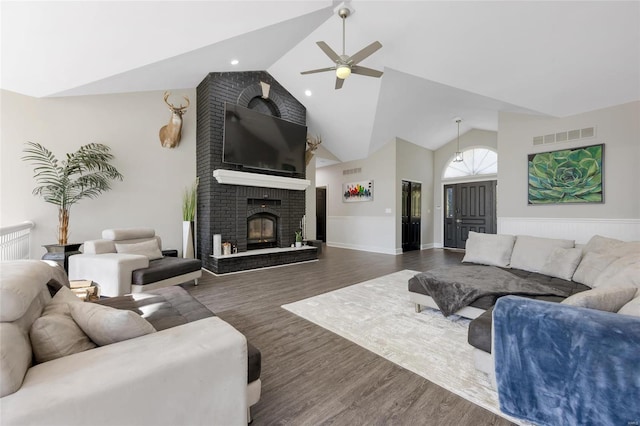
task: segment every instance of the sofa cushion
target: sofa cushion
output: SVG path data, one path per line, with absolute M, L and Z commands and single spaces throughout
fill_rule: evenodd
M 21 386 L 25 375 L 31 364 L 32 356 L 31 346 L 25 333 L 15 324 L 6 322 L 0 323 L 0 397 L 4 397 L 17 391 Z
M 623 305 L 618 311 L 619 314 L 629 315 L 633 316 L 640 317 L 640 293 L 635 298 Z
M 16 321 L 25 314 L 33 302 L 44 289 L 46 284 L 52 276 L 52 269 L 47 263 L 37 260 L 20 260 L 14 261 L 2 262 L 2 273 L 0 281 L 0 321 L 5 322 L 9 322 Z
M 617 285 L 622 284 L 629 284 L 640 288 L 640 252 L 631 254 L 619 258 L 610 263 L 597 277 L 594 283 L 594 287 L 598 287 L 605 286 L 609 284 L 613 284 Z
M 583 248 L 584 253 L 592 252 L 599 253 L 608 253 L 610 252 L 624 242 L 620 240 L 602 236 L 598 235 L 594 235 L 587 243 Z
M 576 245 L 574 240 L 554 239 L 529 236 L 524 236 L 518 235 L 515 242 L 510 262 L 510 267 L 533 272 L 541 272 L 548 258 L 552 255 L 552 251 L 556 248 L 572 248 Z
M 594 287 L 597 278 L 607 267 L 617 259 L 617 257 L 609 254 L 598 253 L 593 251 L 588 251 L 582 258 L 573 276 L 573 281 L 586 285 L 590 287 Z
M 117 241 L 115 240 L 129 240 L 147 238 L 151 238 L 155 236 L 155 230 L 152 228 L 119 228 L 117 229 L 107 229 L 102 231 L 102 239 Z
M 153 239 L 148 241 L 133 243 L 115 243 L 117 253 L 132 254 L 142 255 L 145 256 L 151 260 L 161 259 L 163 255 L 159 247 L 157 240 Z
M 69 304 L 72 317 L 80 327 L 97 345 L 102 346 L 152 333 L 156 331 L 150 323 L 132 311 L 114 309 L 109 307 L 91 303 Z
M 163 257 L 163 258 L 151 261 L 148 267 L 134 270 L 132 274 L 132 284 L 137 285 L 142 285 L 156 282 L 181 275 L 200 270 L 202 266 L 201 260 L 197 259 L 190 259 L 170 257 Z
M 43 313 L 33 324 L 29 333 L 33 350 L 34 358 L 37 363 L 41 363 L 88 350 L 97 347 L 76 323 L 71 316 L 69 305 L 83 303 L 72 291 L 65 287 L 61 287 L 50 302 L 45 307 Z
M 551 252 L 544 264 L 540 272 L 540 273 L 554 277 L 560 278 L 566 280 L 571 280 L 577 267 L 580 262 L 582 255 L 582 250 L 579 248 L 566 248 L 556 247 Z
M 593 309 L 611 312 L 616 312 L 634 298 L 638 289 L 634 286 L 615 286 L 611 286 L 596 288 L 573 295 L 561 302 L 568 305 Z
M 462 262 L 474 263 L 488 265 L 503 267 L 508 267 L 515 241 L 515 237 L 511 235 L 478 233 L 471 231 L 466 243 L 465 255 Z

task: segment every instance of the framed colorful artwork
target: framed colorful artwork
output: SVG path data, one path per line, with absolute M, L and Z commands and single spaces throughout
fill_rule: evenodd
M 546 152 L 528 155 L 528 205 L 583 203 L 604 203 L 603 169 L 604 159 L 604 144 Z
M 358 182 L 350 183 L 342 183 L 343 191 L 343 202 L 354 202 L 373 201 L 373 180 Z

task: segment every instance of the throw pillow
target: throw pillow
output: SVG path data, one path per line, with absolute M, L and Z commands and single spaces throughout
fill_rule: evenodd
M 573 276 L 573 281 L 586 285 L 590 287 L 594 287 L 597 278 L 606 268 L 609 265 L 616 260 L 615 256 L 590 251 L 583 256 Z
M 568 249 L 557 247 L 551 252 L 540 272 L 546 275 L 559 278 L 570 281 L 582 257 L 582 250 L 579 248 L 570 248 Z
M 519 269 L 531 272 L 541 272 L 543 267 L 551 253 L 556 248 L 574 248 L 575 244 L 575 240 L 554 239 L 519 235 L 516 239 L 511 258 L 510 265 L 513 268 Z
M 70 304 L 71 314 L 74 319 L 82 329 L 97 345 L 102 346 L 137 337 L 155 332 L 155 328 L 147 321 L 136 313 L 126 310 L 121 310 L 92 303 Z
M 619 314 L 635 316 L 640 318 L 640 296 L 633 299 L 620 308 L 618 311 Z
M 597 277 L 594 283 L 594 287 L 607 286 L 609 283 L 614 284 L 624 283 L 634 285 L 640 288 L 640 253 L 635 253 L 617 259 L 610 263 Z
M 597 288 L 575 294 L 562 301 L 561 303 L 573 306 L 595 309 L 603 311 L 616 312 L 622 308 L 626 304 L 634 298 L 639 288 L 632 286 L 609 286 L 607 287 Z
M 515 239 L 513 235 L 491 234 L 470 232 L 466 244 L 465 255 L 462 262 L 466 262 L 503 267 L 508 267 Z
M 134 254 L 143 255 L 149 258 L 149 260 L 153 260 L 162 258 L 163 254 L 159 248 L 157 240 L 153 239 L 148 241 L 136 243 L 128 244 L 115 243 L 117 253 Z
M 84 304 L 69 288 L 62 286 L 46 306 L 41 316 L 34 321 L 29 333 L 35 361 L 41 363 L 97 347 L 74 321 L 71 315 L 69 305 Z
M 603 253 L 607 253 L 621 244 L 625 242 L 619 240 L 598 235 L 594 235 L 587 243 L 583 248 L 583 251 L 585 254 L 589 252 Z

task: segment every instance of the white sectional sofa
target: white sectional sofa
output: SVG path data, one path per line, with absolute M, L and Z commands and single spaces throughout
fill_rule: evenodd
M 2 262 L 0 285 L 0 417 L 2 425 L 194 425 L 203 424 L 246 425 L 248 420 L 247 383 L 247 343 L 245 337 L 230 325 L 214 316 L 111 344 L 94 348 L 33 365 L 34 352 L 29 333 L 33 323 L 40 318 L 45 308 L 52 300 L 47 284 L 52 279 L 63 282 L 66 278 L 62 269 L 40 261 Z M 81 304 L 95 304 L 77 301 Z

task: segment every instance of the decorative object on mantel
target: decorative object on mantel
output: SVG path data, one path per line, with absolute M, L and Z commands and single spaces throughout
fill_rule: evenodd
M 305 164 L 308 166 L 314 154 L 318 147 L 322 142 L 321 135 L 314 136 L 309 134 L 308 133 L 306 141 L 307 145 L 307 149 L 305 153 Z
M 354 202 L 373 201 L 373 180 L 368 180 L 370 181 L 366 181 L 351 183 L 347 183 L 343 184 L 343 202 Z
M 231 243 L 227 242 L 223 242 L 225 243 L 222 243 L 222 254 L 225 255 L 230 255 L 232 250 L 232 246 Z
M 346 19 L 352 12 L 347 8 L 340 8 L 338 14 L 342 20 L 343 33 L 342 40 L 342 55 L 339 55 L 327 45 L 323 40 L 316 43 L 321 49 L 336 65 L 332 67 L 312 70 L 301 72 L 302 75 L 330 71 L 335 71 L 336 76 L 335 89 L 341 89 L 345 79 L 352 74 L 356 74 L 378 78 L 382 76 L 384 72 L 356 65 L 371 55 L 383 46 L 377 40 L 351 56 L 346 55 L 345 50 L 345 25 Z
M 197 177 L 190 188 L 185 188 L 183 195 L 183 203 L 182 207 L 183 217 L 183 258 L 194 258 L 194 226 L 196 213 L 197 191 L 199 180 Z
M 302 235 L 302 230 L 297 230 L 299 231 L 295 231 L 295 247 L 302 247 L 303 236 Z
M 588 203 L 604 203 L 603 170 L 604 144 L 587 146 L 528 155 L 528 205 L 551 204 Z
M 220 256 L 222 253 L 222 249 L 221 234 L 214 234 L 213 237 L 213 255 L 216 256 Z
M 168 124 L 162 127 L 159 132 L 160 141 L 163 148 L 174 148 L 179 145 L 181 138 L 182 118 L 190 104 L 189 98 L 186 96 L 183 97 L 187 103 L 184 107 L 181 103 L 179 107 L 177 107 L 167 101 L 171 93 L 167 91 L 164 94 L 164 102 L 168 105 L 171 112 L 171 116 Z
M 124 178 L 117 169 L 109 163 L 115 157 L 110 153 L 110 149 L 106 144 L 92 143 L 82 146 L 74 153 L 67 153 L 65 160 L 59 161 L 52 152 L 40 144 L 32 142 L 26 142 L 27 147 L 22 151 L 27 154 L 21 158 L 34 166 L 34 175 L 37 185 L 33 190 L 33 194 L 42 196 L 46 202 L 56 205 L 58 209 L 58 244 L 46 245 L 47 253 L 43 258 L 57 261 L 66 268 L 68 256 L 77 253 L 81 244 L 68 244 L 70 207 L 84 198 L 95 198 L 102 193 L 111 189 L 110 182 L 114 180 L 120 180 Z
M 269 84 L 262 81 L 260 81 L 260 85 L 262 90 L 262 98 L 265 99 L 269 99 L 270 84 L 269 86 Z
M 464 160 L 463 155 L 460 149 L 460 122 L 463 120 L 459 117 L 454 118 L 454 120 L 457 124 L 457 147 L 453 161 L 454 162 L 463 162 Z

